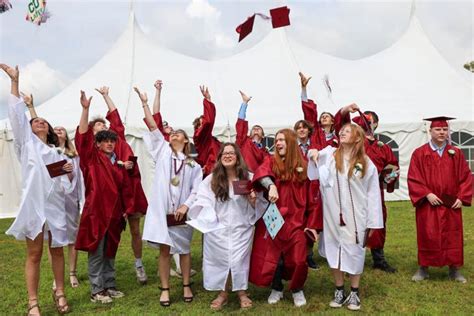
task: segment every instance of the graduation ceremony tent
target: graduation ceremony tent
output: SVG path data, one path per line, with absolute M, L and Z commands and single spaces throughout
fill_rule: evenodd
M 153 101 L 155 79 L 162 79 L 166 84 L 162 94 L 161 107 L 163 117 L 175 128 L 183 128 L 192 135 L 191 121 L 202 113 L 202 98 L 198 86 L 204 84 L 208 86 L 217 111 L 214 135 L 227 140 L 233 139 L 235 123 L 241 100 L 238 90 L 243 90 L 253 97 L 247 111 L 249 123 L 263 126 L 267 135 L 271 135 L 281 128 L 292 127 L 293 123 L 302 117 L 298 71 L 313 76 L 308 93 L 318 104 L 320 110 L 334 113 L 341 107 L 354 102 L 363 110 L 372 110 L 378 113 L 381 122 L 377 131 L 398 153 L 401 169 L 399 190 L 385 196 L 389 200 L 408 200 L 406 178 L 411 152 L 428 140 L 427 127 L 421 118 L 446 114 L 459 119 L 451 123 L 451 130 L 458 133 L 473 170 L 474 151 L 473 82 L 464 78 L 448 64 L 426 36 L 415 13 L 413 4 L 409 23 L 403 35 L 389 47 L 373 55 L 357 60 L 347 60 L 318 52 L 292 39 L 284 28 L 274 29 L 260 42 L 247 50 L 226 58 L 208 61 L 183 55 L 163 47 L 147 38 L 137 22 L 132 9 L 126 29 L 110 50 L 96 64 L 60 93 L 37 107 L 38 114 L 53 124 L 65 126 L 73 137 L 82 109 L 79 103 L 79 90 L 85 90 L 88 95 L 94 95 L 90 116 L 106 115 L 106 104 L 93 89 L 103 85 L 110 86 L 110 93 L 125 123 L 127 138 L 139 159 L 145 191 L 149 193 L 153 164 L 144 146 L 142 136 L 145 131 L 142 107 L 132 87 L 137 86 L 148 93 L 149 103 Z M 0 217 L 15 216 L 21 192 L 20 169 L 13 150 L 13 142 L 8 120 L 0 121 L 0 126 L 6 126 L 0 137 Z M 328 73 L 334 93 L 329 96 L 321 78 Z

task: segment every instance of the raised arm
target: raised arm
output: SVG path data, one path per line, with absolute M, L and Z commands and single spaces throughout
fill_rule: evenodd
M 94 89 L 101 94 L 105 101 L 108 108 L 108 111 L 111 112 L 117 109 L 116 108 L 116 107 L 109 95 L 109 87 L 105 86 L 102 87 Z
M 92 97 L 88 98 L 86 96 L 85 92 L 81 90 L 81 94 L 80 101 L 82 107 L 82 111 L 80 120 L 79 125 L 79 132 L 80 134 L 84 134 L 88 131 L 89 109 L 91 103 Z
M 302 72 L 299 72 L 301 87 L 301 97 L 302 101 L 306 101 L 308 100 L 307 95 L 307 85 L 312 77 L 311 76 L 307 78 Z
M 11 94 L 18 98 L 20 98 L 19 85 L 19 71 L 18 66 L 15 66 L 15 68 L 13 68 L 5 64 L 0 64 L 0 68 L 10 77 L 11 83 L 11 91 L 10 89 Z
M 146 125 L 147 125 L 150 131 L 153 131 L 157 129 L 157 125 L 154 120 L 148 104 L 148 98 L 146 93 L 139 90 L 138 87 L 134 87 L 134 90 L 137 94 L 141 101 L 144 112 Z
M 336 135 L 339 135 L 339 132 L 343 125 L 344 125 L 351 122 L 350 113 L 354 113 L 358 111 L 359 107 L 354 103 L 351 104 L 346 106 L 340 109 L 336 114 L 334 120 L 334 130 Z
M 198 129 L 195 134 L 194 141 L 197 141 L 203 144 L 208 140 L 210 140 L 212 136 L 212 131 L 214 126 L 216 113 L 215 105 L 211 101 L 211 97 L 208 88 L 204 86 L 200 86 L 201 92 L 204 98 L 203 103 L 203 107 L 204 107 L 202 123 Z
M 156 80 L 154 84 L 155 90 L 156 88 L 155 96 L 153 104 L 153 114 L 159 113 L 161 109 L 161 96 L 162 84 L 162 80 Z
M 304 115 L 304 119 L 312 123 L 315 129 L 319 128 L 319 123 L 318 119 L 317 106 L 312 100 L 308 99 L 307 92 L 307 86 L 309 82 L 312 77 L 306 77 L 303 73 L 299 72 L 301 87 L 301 92 L 302 110 Z
M 240 93 L 242 98 L 242 101 L 238 115 L 238 118 L 236 124 L 236 133 L 237 131 L 236 140 L 236 144 L 237 144 L 241 147 L 244 143 L 248 136 L 248 123 L 246 120 L 246 112 L 248 104 L 252 97 L 247 96 L 245 93 L 239 90 Z
M 33 102 L 33 96 L 32 94 L 28 95 L 22 92 L 20 92 L 21 95 L 27 108 L 28 108 L 31 118 L 31 119 L 35 118 L 39 117 L 38 116 L 35 110 Z

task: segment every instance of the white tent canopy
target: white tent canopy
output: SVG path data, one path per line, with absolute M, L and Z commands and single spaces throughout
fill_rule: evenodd
M 173 126 L 190 130 L 192 120 L 202 113 L 202 99 L 198 86 L 202 84 L 208 85 L 213 101 L 217 106 L 216 134 L 235 122 L 241 100 L 238 90 L 243 90 L 253 97 L 248 109 L 248 121 L 262 125 L 269 134 L 283 127 L 288 127 L 302 117 L 298 70 L 313 76 L 309 89 L 309 96 L 316 100 L 321 110 L 335 112 L 342 106 L 355 102 L 364 110 L 372 110 L 378 113 L 381 123 L 378 131 L 392 138 L 400 147 L 401 180 L 400 189 L 393 194 L 388 195 L 388 199 L 407 199 L 406 174 L 411 152 L 427 140 L 426 130 L 422 122 L 423 117 L 446 115 L 459 118 L 451 127 L 474 135 L 473 98 L 473 83 L 466 80 L 449 65 L 430 42 L 413 12 L 406 32 L 390 47 L 374 55 L 357 60 L 346 60 L 318 52 L 290 38 L 284 28 L 272 30 L 263 40 L 253 47 L 233 56 L 213 61 L 207 61 L 186 56 L 162 47 L 148 39 L 139 26 L 132 11 L 126 28 L 110 51 L 89 70 L 59 94 L 38 107 L 38 113 L 52 124 L 65 126 L 69 131 L 74 131 L 80 117 L 79 90 L 85 90 L 88 95 L 94 95 L 91 116 L 105 114 L 106 106 L 94 88 L 104 85 L 111 86 L 110 94 L 125 121 L 130 142 L 139 155 L 145 189 L 149 188 L 152 164 L 143 147 L 141 136 L 144 130 L 143 115 L 139 100 L 133 91 L 133 86 L 139 86 L 147 92 L 151 105 L 154 93 L 153 83 L 157 79 L 163 79 L 162 110 L 164 118 Z M 9 174 L 0 181 L 0 214 L 15 214 L 19 191 L 9 181 L 19 175 L 11 172 L 19 169 L 8 167 L 18 162 L 9 160 L 7 164 L 2 163 L 0 170 L 2 175 Z M 321 78 L 328 73 L 333 89 L 332 101 L 328 96 Z M 6 134 L 0 140 L 3 150 L 1 160 L 8 160 L 6 153 L 11 135 Z M 7 119 L 0 126 L 8 126 Z

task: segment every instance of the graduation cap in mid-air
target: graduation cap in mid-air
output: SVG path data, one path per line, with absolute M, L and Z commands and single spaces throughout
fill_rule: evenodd
M 290 25 L 289 15 L 290 9 L 286 6 L 283 7 L 275 8 L 270 10 L 270 17 L 266 15 L 260 13 L 256 13 L 251 16 L 247 18 L 247 20 L 238 26 L 237 25 L 236 31 L 239 35 L 239 42 L 243 40 L 246 37 L 252 32 L 255 19 L 255 16 L 259 16 L 266 21 L 271 19 L 273 28 L 277 28 L 286 26 Z

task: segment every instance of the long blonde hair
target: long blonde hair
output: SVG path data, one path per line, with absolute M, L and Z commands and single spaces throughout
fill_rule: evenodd
M 351 137 L 350 142 L 354 145 L 351 151 L 351 155 L 349 163 L 349 167 L 346 175 L 350 178 L 353 174 L 354 169 L 358 163 L 362 166 L 360 171 L 361 175 L 361 178 L 363 178 L 365 174 L 367 165 L 367 157 L 365 153 L 365 133 L 363 129 L 359 126 L 355 124 L 347 123 L 341 128 L 341 132 L 345 127 L 349 126 L 351 130 Z M 335 158 L 337 172 L 338 171 L 342 173 L 344 169 L 343 156 L 343 147 L 340 145 L 335 152 Z
M 66 136 L 65 141 L 65 148 L 64 152 L 68 157 L 73 158 L 79 155 L 73 143 L 70 139 L 66 129 L 65 128 L 61 126 L 58 126 L 54 128 L 57 128 L 62 129 Z

